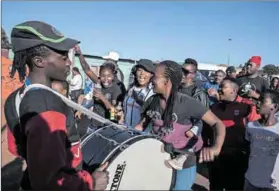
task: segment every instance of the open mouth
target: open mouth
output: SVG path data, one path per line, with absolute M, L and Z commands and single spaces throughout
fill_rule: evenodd
M 145 83 L 146 81 L 146 77 L 141 76 L 137 78 L 138 82 L 141 83 Z
M 111 84 L 109 82 L 103 82 L 103 86 L 107 87 Z

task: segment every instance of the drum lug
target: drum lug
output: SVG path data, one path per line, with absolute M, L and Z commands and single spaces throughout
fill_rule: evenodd
M 134 135 L 133 131 L 128 131 L 129 134 L 133 136 Z
M 129 147 L 129 145 L 125 144 L 124 145 L 120 145 L 119 147 L 120 151 L 123 151 Z
M 111 127 L 113 130 L 117 130 L 118 128 L 114 126 L 111 126 Z

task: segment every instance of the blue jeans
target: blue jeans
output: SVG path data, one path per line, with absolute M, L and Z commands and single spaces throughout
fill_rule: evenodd
M 191 190 L 191 188 L 195 181 L 196 177 L 196 166 L 194 166 L 192 167 L 176 171 L 176 177 L 175 188 L 174 186 L 173 190 Z

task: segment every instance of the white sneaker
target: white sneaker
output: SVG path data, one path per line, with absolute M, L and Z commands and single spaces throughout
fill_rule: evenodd
M 188 156 L 187 154 L 181 154 L 176 157 L 177 158 L 171 159 L 167 161 L 169 165 L 173 167 L 173 168 L 177 170 L 181 170 L 183 169 L 183 165 L 186 160 Z

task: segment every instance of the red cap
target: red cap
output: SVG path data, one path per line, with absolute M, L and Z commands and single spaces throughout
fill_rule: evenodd
M 258 66 L 262 65 L 261 64 L 261 57 L 259 56 L 252 56 L 250 60 L 249 61 L 254 63 Z

